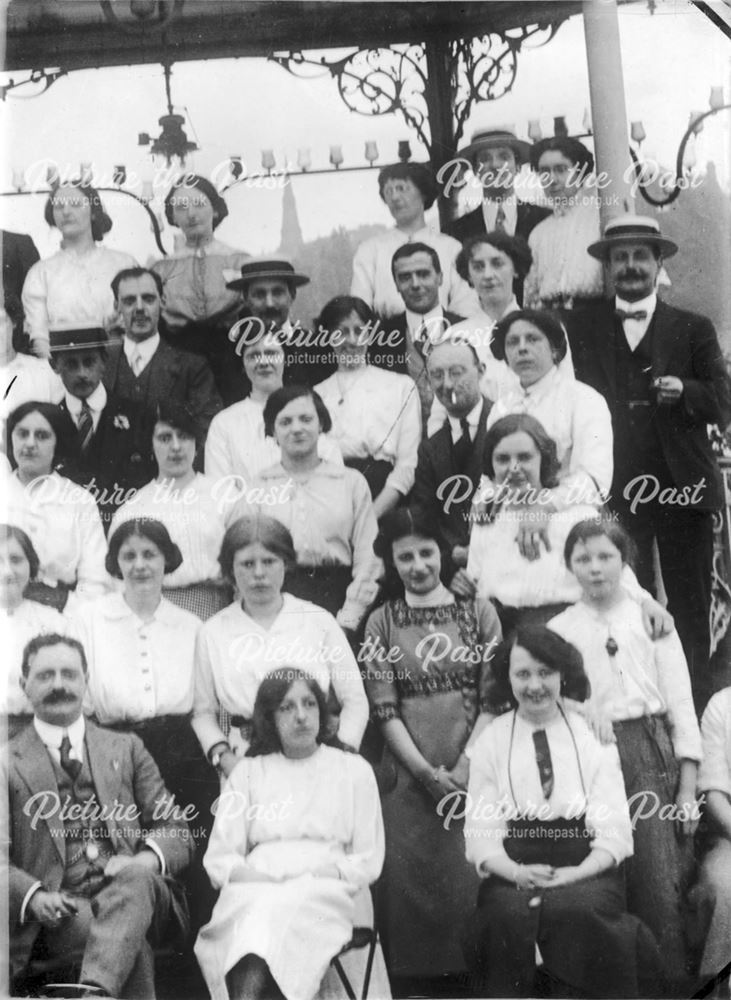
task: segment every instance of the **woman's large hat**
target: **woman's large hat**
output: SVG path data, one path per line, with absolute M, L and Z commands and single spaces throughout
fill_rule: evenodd
M 587 250 L 590 255 L 600 260 L 604 260 L 610 248 L 621 243 L 629 243 L 634 244 L 643 243 L 656 246 L 661 256 L 665 258 L 674 255 L 678 249 L 677 244 L 661 234 L 658 222 L 651 217 L 629 214 L 625 214 L 614 219 L 605 226 L 603 238 L 589 246 Z
M 232 280 L 228 280 L 233 277 L 231 272 L 225 272 L 226 282 L 226 287 L 233 290 L 242 290 L 251 282 L 257 280 L 284 280 L 297 287 L 310 283 L 309 277 L 295 271 L 294 267 L 290 261 L 283 259 L 264 258 L 247 260 L 241 267 L 241 276 Z
M 467 159 L 471 162 L 474 156 L 480 149 L 500 147 L 508 147 L 514 152 L 518 166 L 527 163 L 529 158 L 530 146 L 528 142 L 518 139 L 513 129 L 508 126 L 502 126 L 495 128 L 484 128 L 476 130 L 472 135 L 470 143 L 458 151 L 457 157 Z

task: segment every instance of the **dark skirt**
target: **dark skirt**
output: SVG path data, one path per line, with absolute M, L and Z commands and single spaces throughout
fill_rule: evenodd
M 370 456 L 362 459 L 356 458 L 345 459 L 343 464 L 359 472 L 366 478 L 370 491 L 373 500 L 380 494 L 384 487 L 387 479 L 394 467 L 391 463 L 385 460 L 377 460 Z
M 477 909 L 464 940 L 465 956 L 479 986 L 490 997 L 534 996 L 536 971 L 535 952 L 537 944 L 544 963 L 543 977 L 553 984 L 556 995 L 584 997 L 630 997 L 654 995 L 658 990 L 661 966 L 658 951 L 651 933 L 636 917 L 627 914 L 622 870 L 616 868 L 576 883 L 541 891 L 519 891 L 514 884 L 493 876 L 483 882 L 478 895 Z M 516 862 L 552 864 L 555 868 L 579 864 L 592 848 L 582 818 L 578 820 L 536 821 L 511 822 L 504 842 L 506 853 Z
M 285 589 L 295 597 L 314 603 L 334 615 L 344 606 L 347 588 L 352 581 L 352 566 L 331 566 L 309 567 L 298 565 L 287 573 Z
M 644 921 L 653 932 L 665 957 L 666 975 L 677 993 L 687 989 L 688 960 L 685 936 L 684 899 L 694 871 L 693 840 L 681 835 L 677 822 L 660 814 L 661 807 L 674 804 L 679 778 L 678 768 L 665 716 L 649 716 L 615 723 L 614 727 L 633 827 L 634 854 L 626 863 L 627 899 L 629 911 Z

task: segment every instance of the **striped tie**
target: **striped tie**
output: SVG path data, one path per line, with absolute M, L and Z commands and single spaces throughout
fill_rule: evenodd
M 92 413 L 87 401 L 83 399 L 81 409 L 78 420 L 78 432 L 77 439 L 81 451 L 85 452 L 90 443 L 94 431 Z
M 505 232 L 506 230 L 506 215 L 501 198 L 497 202 L 497 208 L 495 220 L 495 230 Z

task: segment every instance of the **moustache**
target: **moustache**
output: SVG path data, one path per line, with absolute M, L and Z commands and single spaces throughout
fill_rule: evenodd
M 621 279 L 640 279 L 644 276 L 640 273 L 635 271 L 625 271 L 618 277 Z
M 73 694 L 65 690 L 55 690 L 48 694 L 42 703 L 47 704 L 54 704 L 76 700 Z

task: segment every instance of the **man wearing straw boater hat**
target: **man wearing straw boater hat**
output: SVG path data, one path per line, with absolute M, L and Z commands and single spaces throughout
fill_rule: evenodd
M 530 144 L 517 138 L 511 127 L 482 128 L 474 132 L 470 143 L 457 153 L 458 158 L 467 160 L 482 184 L 483 203 L 448 226 L 449 234 L 464 242 L 468 237 L 498 230 L 527 239 L 533 228 L 551 213 L 550 209 L 518 199 L 513 188 L 518 170 L 529 160 Z
M 587 247 L 590 254 L 603 262 L 615 294 L 570 317 L 570 337 L 576 375 L 604 395 L 612 414 L 614 437 L 614 470 L 611 504 L 631 534 L 638 548 L 637 576 L 644 587 L 654 589 L 653 543 L 657 543 L 664 587 L 689 664 L 697 709 L 702 709 L 711 691 L 708 671 L 713 545 L 713 513 L 724 504 L 720 473 L 708 438 L 707 425 L 716 424 L 723 430 L 731 418 L 731 396 L 722 354 L 713 325 L 708 318 L 675 308 L 657 299 L 656 286 L 663 259 L 674 255 L 679 247 L 661 233 L 658 223 L 651 217 L 624 214 L 607 224 L 603 238 Z
M 95 325 L 76 325 L 52 330 L 51 364 L 63 383 L 64 396 L 59 404 L 68 441 L 72 442 L 70 465 L 64 468 L 65 475 L 73 481 L 91 490 L 96 500 L 106 531 L 116 508 L 130 498 L 136 488 L 149 481 L 155 475 L 155 466 L 151 455 L 140 455 L 136 453 L 132 428 L 132 409 L 106 389 L 102 380 L 106 368 L 109 338 L 105 330 Z
M 240 269 L 240 277 L 228 277 L 227 288 L 242 291 L 244 303 L 239 320 L 228 334 L 236 346 L 236 351 L 241 356 L 245 347 L 259 339 L 267 332 L 281 334 L 286 345 L 284 384 L 303 383 L 312 386 L 334 372 L 336 365 L 334 361 L 328 364 L 327 345 L 317 343 L 317 337 L 292 317 L 292 309 L 298 288 L 309 283 L 310 277 L 296 271 L 292 263 L 285 258 L 261 258 L 247 260 Z

